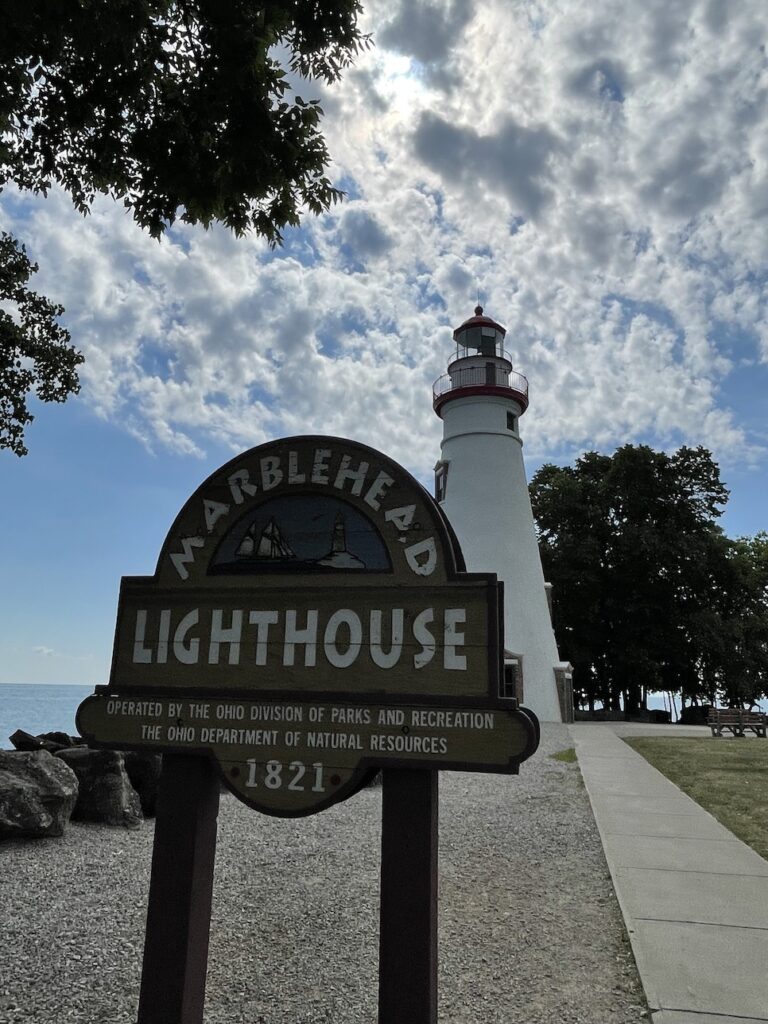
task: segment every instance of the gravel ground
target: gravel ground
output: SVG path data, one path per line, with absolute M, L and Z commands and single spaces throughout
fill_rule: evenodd
M 572 745 L 565 726 L 546 726 L 539 752 L 513 777 L 443 772 L 440 781 L 440 1021 L 468 1024 L 632 1024 L 647 1020 L 646 1005 L 578 767 L 553 760 L 547 755 Z M 254 812 L 229 795 L 222 797 L 208 977 L 206 1024 L 374 1024 L 376 1017 L 378 934 L 378 873 L 381 790 L 374 787 L 318 815 L 296 820 L 272 819 Z M 61 1022 L 130 1024 L 136 1020 L 152 836 L 151 822 L 135 832 L 73 823 L 61 839 L 0 844 L 0 1024 Z

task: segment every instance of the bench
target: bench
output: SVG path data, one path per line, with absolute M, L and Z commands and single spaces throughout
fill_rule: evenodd
M 728 709 L 712 708 L 709 713 L 707 724 L 710 726 L 713 736 L 722 736 L 724 731 L 729 731 L 736 737 L 744 737 L 746 731 L 753 731 L 756 736 L 767 737 L 768 716 L 761 712 L 756 712 L 739 709 Z

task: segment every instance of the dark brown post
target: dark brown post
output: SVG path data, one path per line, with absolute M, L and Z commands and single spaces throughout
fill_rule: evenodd
M 383 774 L 379 994 L 379 1024 L 436 1024 L 437 1014 L 438 773 L 434 771 L 384 769 Z
M 219 796 L 219 780 L 213 765 L 205 758 L 166 753 L 163 760 L 156 821 L 138 1019 L 138 1024 L 202 1024 L 204 1005 Z

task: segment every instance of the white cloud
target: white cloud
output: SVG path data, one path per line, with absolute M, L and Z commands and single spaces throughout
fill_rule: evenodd
M 523 425 L 529 451 L 544 455 L 642 439 L 660 445 L 707 443 L 720 459 L 756 458 L 757 439 L 723 396 L 732 368 L 749 360 L 763 376 L 768 357 L 766 216 L 768 212 L 768 88 L 761 0 L 729 5 L 702 0 L 575 4 L 453 0 L 386 4 L 376 0 L 365 15 L 378 44 L 336 88 L 320 88 L 334 172 L 351 193 L 347 202 L 290 237 L 283 253 L 272 254 L 260 240 L 181 228 L 158 244 L 140 233 L 121 208 L 104 201 L 83 221 L 60 194 L 12 206 L 5 216 L 41 263 L 39 289 L 67 306 L 67 324 L 86 354 L 85 396 L 94 409 L 152 445 L 194 453 L 212 437 L 237 449 L 280 434 L 320 431 L 348 435 L 379 447 L 425 476 L 437 455 L 440 427 L 430 408 L 430 382 L 445 370 L 453 327 L 471 313 L 479 289 L 488 311 L 508 326 L 507 347 L 531 383 L 532 404 Z

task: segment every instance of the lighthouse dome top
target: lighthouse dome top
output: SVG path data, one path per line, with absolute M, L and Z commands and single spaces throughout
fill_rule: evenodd
M 483 307 L 478 304 L 474 311 L 474 316 L 469 318 L 453 331 L 454 341 L 466 343 L 465 338 L 459 337 L 468 331 L 480 338 L 484 335 L 491 336 L 491 332 L 496 333 L 503 339 L 507 329 L 484 314 Z

